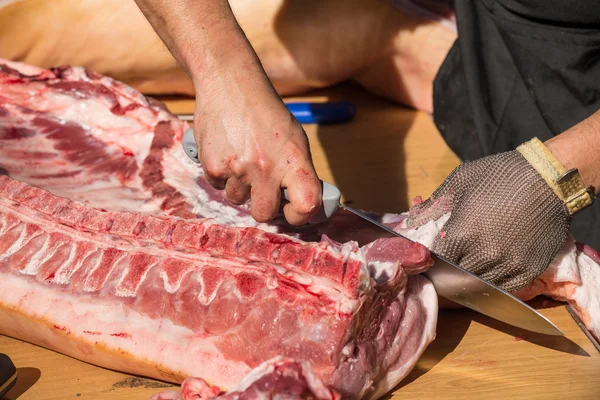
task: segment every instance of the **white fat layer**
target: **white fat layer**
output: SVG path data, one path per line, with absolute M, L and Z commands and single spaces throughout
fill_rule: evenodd
M 584 253 L 580 252 L 577 256 L 577 263 L 582 284 L 576 288 L 573 298 L 577 306 L 587 311 L 591 320 L 588 324 L 587 328 L 598 338 L 600 338 L 600 266 Z
M 56 118 L 59 123 L 76 123 L 85 129 L 86 133 L 105 144 L 104 148 L 108 153 L 127 150 L 131 151 L 136 160 L 137 165 L 141 167 L 150 150 L 150 146 L 154 137 L 154 123 L 144 124 L 142 112 L 152 113 L 150 109 L 139 108 L 135 118 L 116 117 L 110 110 L 110 105 L 105 103 L 101 96 L 74 100 L 72 96 L 51 90 L 44 92 L 36 98 L 36 110 L 47 113 Z M 122 96 L 118 96 L 118 99 L 123 107 L 131 102 Z M 33 137 L 36 142 L 40 139 Z M 80 79 L 84 81 L 90 79 Z
M 438 219 L 430 221 L 423 225 L 415 229 L 408 228 L 406 218 L 402 223 L 400 227 L 401 233 L 410 239 L 417 242 L 430 249 L 431 249 L 438 233 L 442 230 L 444 225 L 450 217 L 450 213 L 447 213 Z
M 38 284 L 9 273 L 1 273 L 3 283 L 0 287 L 0 333 L 18 337 L 32 337 L 38 343 L 53 347 L 53 340 L 46 343 L 41 340 L 50 337 L 54 334 L 66 334 L 62 329 L 69 329 L 71 342 L 77 338 L 100 350 L 101 345 L 113 351 L 131 353 L 137 360 L 157 363 L 162 370 L 181 372 L 189 376 L 204 376 L 206 381 L 223 388 L 230 388 L 249 372 L 249 368 L 243 363 L 225 359 L 210 337 L 197 337 L 190 329 L 176 325 L 167 319 L 153 319 L 136 312 L 119 301 L 112 301 L 94 296 L 75 295 Z M 49 332 L 21 332 L 18 324 L 10 324 L 2 319 L 6 311 L 11 309 L 19 312 L 17 318 L 46 321 Z M 80 359 L 83 354 L 75 354 L 67 349 L 55 349 L 59 351 L 65 351 Z M 96 358 L 92 356 L 89 361 L 101 364 L 102 356 Z M 135 371 L 135 363 L 128 366 Z M 155 376 L 161 376 L 157 368 Z M 102 365 L 109 368 L 113 365 Z
M 535 280 L 532 285 L 532 289 L 525 292 L 529 298 L 534 295 L 543 294 L 564 301 L 576 304 L 575 310 L 586 326 L 596 337 L 600 337 L 600 280 L 600 265 L 583 252 L 577 250 L 574 239 L 570 237 L 545 273 L 537 279 L 547 283 L 536 290 L 537 286 Z M 582 315 L 580 310 L 589 315 Z
M 13 141 L 7 141 L 0 150 L 0 165 L 10 172 L 11 178 L 43 188 L 56 195 L 77 201 L 84 202 L 93 197 L 95 207 L 117 210 L 139 211 L 155 214 L 163 199 L 154 199 L 150 190 L 145 190 L 138 173 L 125 185 L 114 175 L 105 174 L 95 175 L 87 172 L 88 167 L 79 166 L 67 161 L 55 147 L 55 141 L 49 139 L 44 135 L 37 135 Z M 133 118 L 116 118 L 103 105 L 89 100 L 89 107 L 94 107 L 94 123 L 99 124 L 95 117 L 98 113 L 109 112 L 113 118 L 106 116 L 104 120 L 123 121 L 111 131 L 107 125 L 102 125 L 97 128 L 92 127 L 91 134 L 96 136 L 106 144 L 105 151 L 112 152 L 135 148 L 134 154 L 138 168 L 142 168 L 142 164 L 148 153 L 153 136 L 151 128 L 140 125 L 133 127 L 128 125 L 136 124 Z M 55 94 L 54 96 L 62 99 L 66 109 L 61 108 L 60 118 L 64 121 L 65 114 L 70 120 L 86 124 L 85 115 L 76 105 L 85 105 L 86 101 L 73 102 L 71 97 Z M 83 171 L 79 174 L 66 178 L 52 178 L 51 181 L 40 175 L 57 175 L 76 171 Z M 31 152 L 55 154 L 55 157 L 25 157 Z M 127 126 L 127 132 L 137 129 L 134 135 L 122 135 L 122 125 Z M 24 120 L 17 127 L 30 128 L 32 123 Z M 31 118 L 23 113 L 22 117 Z M 117 204 L 114 199 L 119 199 Z
M 148 155 L 154 135 L 154 126 L 141 124 L 137 118 L 118 118 L 103 104 L 95 99 L 88 99 L 73 101 L 72 97 L 54 93 L 50 101 L 53 106 L 60 104 L 65 105 L 61 109 L 59 118 L 63 121 L 76 122 L 89 131 L 92 136 L 106 144 L 105 149 L 109 152 L 113 151 L 136 150 L 132 152 L 137 164 L 140 168 Z

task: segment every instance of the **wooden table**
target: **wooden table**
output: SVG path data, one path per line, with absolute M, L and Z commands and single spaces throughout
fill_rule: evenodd
M 412 399 L 419 398 L 436 400 L 465 399 L 600 399 L 600 356 L 561 304 L 539 299 L 537 306 L 566 334 L 563 338 L 545 337 L 514 328 L 467 310 L 441 310 L 436 339 L 425 352 L 412 372 L 390 396 L 395 399 Z M 357 116 L 351 123 L 332 126 L 306 125 L 317 170 L 321 178 L 337 185 L 354 206 L 379 211 L 401 212 L 407 210 L 410 199 L 418 194 L 427 197 L 459 162 L 453 152 L 445 145 L 428 115 L 407 110 L 373 98 L 354 88 L 343 86 L 297 99 L 319 101 L 327 99 L 352 99 L 357 105 Z M 63 399 L 147 399 L 154 393 L 171 385 L 102 369 L 21 341 L 0 336 L 0 352 L 9 354 L 18 367 L 19 382 L 5 399 L 36 400 Z M 170 99 L 165 102 L 176 113 L 193 112 L 193 101 Z

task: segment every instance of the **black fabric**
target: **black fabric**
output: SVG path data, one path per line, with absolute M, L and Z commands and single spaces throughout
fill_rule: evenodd
M 589 116 L 600 108 L 600 25 L 596 24 L 600 18 L 600 1 L 576 1 L 553 2 L 506 0 L 455 0 L 458 38 L 440 69 L 434 83 L 434 120 L 446 141 L 462 160 L 467 161 L 514 149 L 520 144 L 536 136 L 543 141 L 566 130 Z M 576 216 L 572 230 L 576 239 L 600 249 L 600 200 Z M 553 3 L 553 8 L 542 9 L 543 3 Z
M 570 25 L 578 27 L 587 26 L 593 28 L 593 24 L 600 24 L 600 1 L 596 0 L 536 0 L 497 0 L 501 5 L 511 12 L 522 17 L 548 25 L 561 26 L 568 26 Z M 463 0 L 457 0 L 458 3 Z

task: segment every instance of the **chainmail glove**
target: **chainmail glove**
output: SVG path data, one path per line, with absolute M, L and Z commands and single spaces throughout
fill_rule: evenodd
M 449 218 L 435 240 L 431 250 L 445 257 L 484 279 L 508 291 L 513 291 L 525 287 L 545 271 L 568 238 L 573 209 L 592 202 L 591 198 L 583 196 L 575 206 L 561 198 L 564 193 L 556 191 L 557 186 L 549 178 L 556 172 L 557 160 L 544 158 L 553 156 L 535 139 L 535 150 L 523 153 L 516 150 L 490 156 L 471 162 L 464 163 L 455 169 L 429 199 L 416 206 L 410 211 L 407 223 L 409 227 L 415 228 L 450 213 Z

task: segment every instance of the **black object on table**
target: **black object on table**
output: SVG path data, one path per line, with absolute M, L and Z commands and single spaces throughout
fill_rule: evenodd
M 5 354 L 0 354 L 0 398 L 2 398 L 15 384 L 17 380 L 17 371 L 15 366 L 9 357 Z

